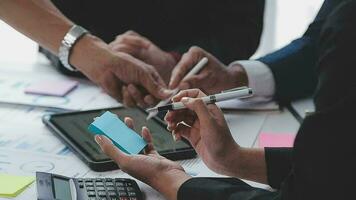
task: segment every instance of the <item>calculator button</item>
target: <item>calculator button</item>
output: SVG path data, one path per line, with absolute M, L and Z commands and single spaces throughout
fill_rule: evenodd
M 95 190 L 93 186 L 88 186 L 90 187 L 86 187 L 87 191 L 94 191 Z
M 93 182 L 86 182 L 86 184 L 84 185 L 89 186 L 93 186 L 94 185 Z
M 96 195 L 96 193 L 92 191 L 88 192 L 87 193 L 90 198 L 91 197 L 95 197 Z
M 84 184 L 80 183 L 79 186 L 79 188 L 84 188 Z
M 117 196 L 115 192 L 111 191 L 109 191 L 108 194 L 110 197 L 113 197 Z
M 102 191 L 100 191 L 96 194 L 98 194 L 98 196 L 102 197 L 106 197 L 106 192 Z
M 90 197 L 90 198 L 87 199 L 89 200 L 98 200 L 94 197 Z
M 111 191 L 115 191 L 115 188 L 111 186 L 110 186 L 106 188 L 108 189 L 106 190 Z
M 137 196 L 136 195 L 136 193 L 134 192 L 128 192 L 128 196 L 133 197 Z
M 106 197 L 102 197 L 102 198 L 99 199 L 101 200 L 107 200 L 107 198 Z
M 126 192 L 120 191 L 118 193 L 120 197 L 126 197 L 128 194 Z
M 111 182 L 106 182 L 106 184 L 104 185 L 109 186 L 113 186 L 115 185 Z
M 117 190 L 120 191 L 125 191 L 125 187 L 117 187 Z
M 103 186 L 104 185 L 103 182 L 96 182 L 95 185 L 98 186 Z
M 126 185 L 129 186 L 133 186 L 131 182 L 127 182 Z
M 125 186 L 124 183 L 120 182 L 116 182 L 116 186 L 120 186 L 121 187 Z
M 135 191 L 136 190 L 132 187 L 128 187 L 125 189 L 129 192 Z
M 105 188 L 102 186 L 97 186 L 96 189 L 101 191 L 105 191 Z

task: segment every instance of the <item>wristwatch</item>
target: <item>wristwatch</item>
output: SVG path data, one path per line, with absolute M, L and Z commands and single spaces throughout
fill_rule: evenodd
M 78 40 L 79 39 L 86 34 L 89 33 L 87 30 L 80 26 L 76 25 L 75 25 L 71 27 L 71 28 L 67 33 L 61 43 L 59 50 L 58 56 L 60 61 L 66 69 L 70 70 L 71 71 L 79 71 L 69 63 L 69 59 L 71 52 L 71 50 L 74 45 Z

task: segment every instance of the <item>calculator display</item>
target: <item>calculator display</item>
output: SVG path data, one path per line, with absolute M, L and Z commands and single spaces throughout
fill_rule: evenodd
M 54 189 L 55 193 L 55 198 L 59 200 L 68 200 L 72 199 L 70 189 L 70 185 L 68 180 L 63 179 L 54 177 L 53 180 Z

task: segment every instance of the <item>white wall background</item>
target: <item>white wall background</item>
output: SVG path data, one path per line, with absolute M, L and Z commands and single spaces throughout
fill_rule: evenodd
M 301 36 L 315 16 L 323 1 L 324 0 L 265 0 L 267 1 L 265 16 L 265 26 L 260 47 L 259 48 L 254 57 L 260 56 L 272 51 L 285 45 L 295 38 Z M 7 25 L 4 22 L 0 21 L 0 61 L 3 62 L 30 63 L 35 62 L 37 58 L 37 44 L 30 40 Z

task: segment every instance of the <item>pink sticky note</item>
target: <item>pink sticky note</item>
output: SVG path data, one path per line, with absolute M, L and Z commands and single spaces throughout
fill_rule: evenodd
M 293 147 L 294 142 L 295 138 L 295 134 L 283 133 L 261 133 L 259 136 L 258 142 L 258 146 L 261 148 L 268 147 Z
M 25 89 L 25 93 L 28 94 L 48 95 L 49 96 L 64 96 L 74 89 L 74 88 L 78 86 L 78 82 L 77 81 L 67 80 L 59 80 L 61 81 L 55 80 L 57 81 L 43 81 L 31 84 L 30 86 Z

